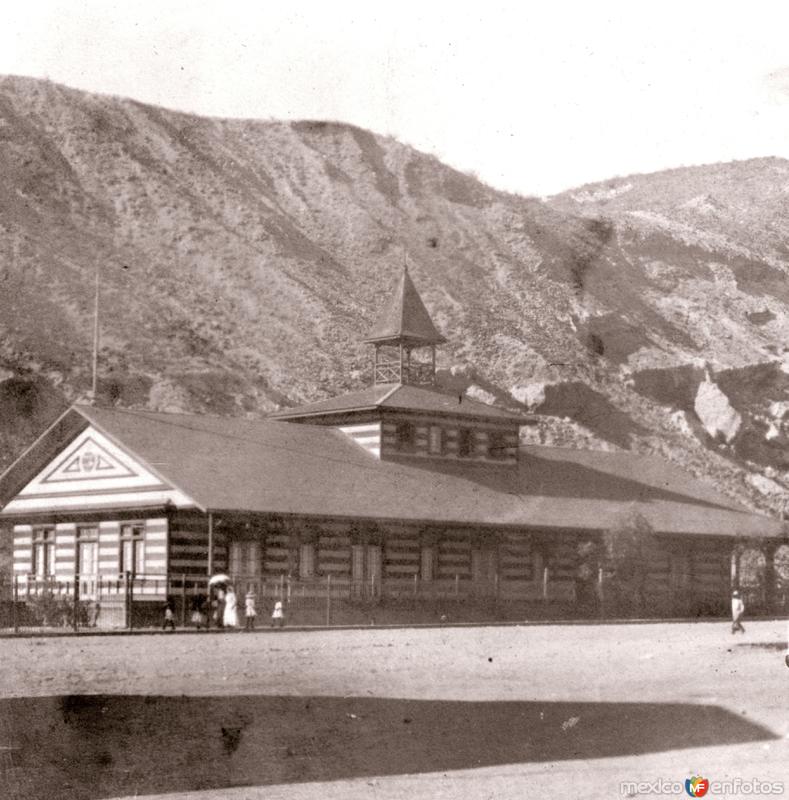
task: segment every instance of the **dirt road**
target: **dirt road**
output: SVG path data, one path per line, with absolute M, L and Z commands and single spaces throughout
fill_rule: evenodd
M 0 640 L 0 797 L 97 798 L 150 795 L 177 798 L 355 798 L 532 797 L 560 792 L 564 797 L 621 797 L 621 782 L 682 781 L 694 774 L 717 780 L 741 778 L 789 782 L 788 670 L 782 657 L 787 628 L 781 623 L 750 623 L 746 637 L 733 638 L 724 623 L 283 632 Z

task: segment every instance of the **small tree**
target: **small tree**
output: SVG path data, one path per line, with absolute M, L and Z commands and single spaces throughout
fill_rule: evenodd
M 649 570 L 650 557 L 655 545 L 654 530 L 648 520 L 632 507 L 622 518 L 603 534 L 603 552 L 606 569 L 611 576 L 610 586 L 613 591 L 613 599 L 618 613 L 628 616 L 642 616 L 646 608 L 646 582 Z
M 775 558 L 775 564 L 776 576 L 781 585 L 789 585 L 789 545 L 782 545 L 776 549 Z

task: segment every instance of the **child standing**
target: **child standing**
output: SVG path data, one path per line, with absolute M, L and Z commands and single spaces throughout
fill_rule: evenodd
M 198 596 L 193 602 L 191 621 L 198 631 L 201 629 L 205 623 L 203 607 L 204 602 L 202 598 Z
M 254 627 L 256 612 L 255 602 L 256 598 L 253 590 L 250 589 L 245 596 L 245 631 L 252 631 Z
M 281 628 L 284 624 L 284 617 L 283 606 L 281 601 L 276 601 L 272 614 L 272 626 Z
M 175 618 L 172 606 L 172 602 L 168 601 L 165 607 L 164 615 L 163 630 L 167 630 L 168 626 L 172 631 L 175 631 Z

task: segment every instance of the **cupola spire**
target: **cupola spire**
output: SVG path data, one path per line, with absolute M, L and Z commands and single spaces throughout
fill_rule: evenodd
M 393 292 L 372 329 L 364 341 L 374 346 L 374 383 L 431 384 L 435 379 L 435 347 L 447 341 L 436 328 L 409 274 L 408 267 L 404 264 L 402 273 Z M 413 357 L 413 351 L 420 351 L 430 347 L 430 362 Z

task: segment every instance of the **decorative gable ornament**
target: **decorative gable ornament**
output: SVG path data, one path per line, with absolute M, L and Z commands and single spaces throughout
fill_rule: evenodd
M 92 479 L 133 477 L 137 474 L 118 458 L 110 453 L 91 436 L 84 440 L 73 450 L 68 453 L 49 473 L 44 476 L 41 482 L 47 484 L 77 480 Z

